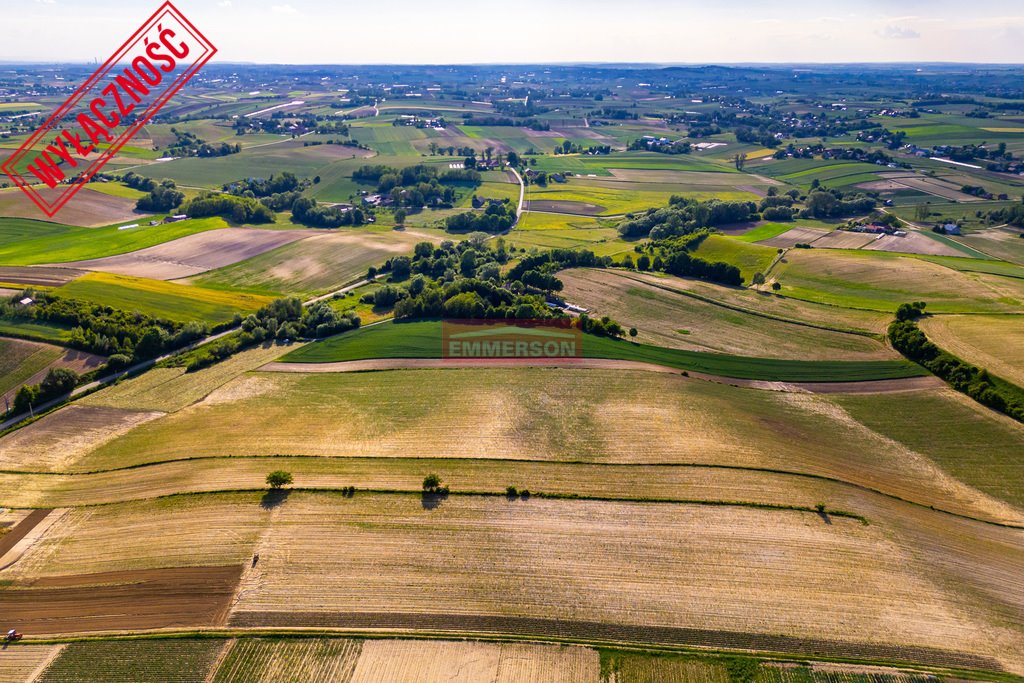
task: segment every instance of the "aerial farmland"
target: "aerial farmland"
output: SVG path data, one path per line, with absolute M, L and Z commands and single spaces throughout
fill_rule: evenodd
M 943 64 L 931 53 L 895 64 L 780 64 L 693 66 L 643 64 L 615 51 L 600 59 L 486 57 L 420 57 L 406 65 L 373 66 L 384 54 L 314 59 L 314 44 L 291 45 L 307 7 L 267 9 L 294 57 L 232 55 L 208 63 L 92 175 L 63 163 L 57 187 L 26 175 L 45 202 L 76 190 L 56 215 L 46 215 L 12 177 L 0 176 L 0 623 L 0 683 L 142 682 L 493 683 L 1024 683 L 1024 69 L 1009 49 L 997 65 Z M 12 157 L 96 68 L 68 54 L 55 63 L 0 49 L 0 162 Z M 912 30 L 889 25 L 872 34 L 913 44 Z M 206 28 L 219 10 L 184 7 Z

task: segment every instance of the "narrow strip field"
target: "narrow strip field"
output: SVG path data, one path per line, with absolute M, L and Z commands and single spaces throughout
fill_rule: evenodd
M 77 268 L 159 280 L 170 280 L 192 276 L 254 257 L 283 245 L 308 237 L 313 233 L 296 230 L 267 230 L 231 228 L 197 233 L 155 246 L 120 255 L 69 263 L 68 265 Z
M 830 382 L 882 380 L 925 375 L 922 369 L 904 360 L 846 361 L 798 360 L 749 357 L 658 347 L 584 334 L 582 355 L 586 358 L 600 358 L 641 362 L 732 378 L 787 382 Z M 395 324 L 390 322 L 365 328 L 304 347 L 285 356 L 284 361 L 316 363 L 383 358 L 440 358 L 442 353 L 441 323 L 436 321 Z

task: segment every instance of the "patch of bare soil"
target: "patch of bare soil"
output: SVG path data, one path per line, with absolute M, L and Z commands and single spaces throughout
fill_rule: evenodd
M 189 567 L 65 576 L 39 579 L 23 587 L 0 589 L 0 610 L 6 621 L 28 635 L 76 633 L 94 631 L 109 631 L 216 626 L 225 622 L 230 602 L 242 569 L 239 565 L 215 567 Z

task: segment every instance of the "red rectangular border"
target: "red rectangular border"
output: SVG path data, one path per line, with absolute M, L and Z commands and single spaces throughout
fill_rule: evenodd
M 0 168 L 21 188 L 46 215 L 52 218 L 88 180 L 120 150 L 134 134 L 152 118 L 163 104 L 181 89 L 188 80 L 218 52 L 211 42 L 168 0 L 88 79 L 79 88 Z M 26 179 L 14 171 L 14 165 L 28 153 L 39 139 L 49 133 L 54 127 L 88 92 L 99 81 L 103 78 L 138 41 L 147 32 L 168 14 L 180 23 L 206 50 L 197 61 L 177 77 L 165 91 L 137 118 L 135 123 L 114 140 L 81 175 L 83 181 L 71 184 L 52 206 L 47 204 Z

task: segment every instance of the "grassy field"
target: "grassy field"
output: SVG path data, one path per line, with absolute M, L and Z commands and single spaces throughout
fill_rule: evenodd
M 973 364 L 982 367 L 1003 378 L 1020 386 L 1024 386 L 1024 319 L 1020 316 L 935 316 L 923 319 L 920 324 L 931 340 L 944 349 Z
M 267 294 L 290 294 L 313 295 L 339 288 L 364 276 L 370 266 L 380 266 L 388 258 L 411 253 L 414 245 L 421 241 L 440 241 L 435 234 L 413 231 L 363 232 L 355 230 L 323 233 L 283 246 L 247 260 L 203 274 L 190 280 L 198 285 L 218 289 L 239 290 Z
M 712 235 L 702 241 L 694 255 L 709 261 L 723 261 L 739 268 L 746 283 L 750 283 L 755 273 L 760 272 L 764 273 L 777 256 L 777 250 L 773 248 L 742 242 L 719 235 Z
M 868 360 L 891 359 L 897 357 L 878 340 L 867 336 L 820 329 L 781 320 L 764 317 L 683 294 L 678 291 L 668 291 L 615 270 L 570 270 L 559 274 L 565 286 L 561 294 L 566 300 L 588 308 L 594 316 L 608 315 L 627 328 L 636 327 L 639 332 L 637 340 L 645 344 L 690 350 L 748 356 L 760 356 L 798 360 Z
M 243 639 L 232 642 L 227 653 L 212 679 L 213 683 L 317 683 L 350 682 L 363 647 L 362 641 L 341 639 L 314 639 L 284 640 Z
M 1024 280 L 956 270 L 931 262 L 942 257 L 919 258 L 871 252 L 813 249 L 804 251 L 794 249 L 773 269 L 772 274 L 782 285 L 781 295 L 837 306 L 892 312 L 900 303 L 915 300 L 926 300 L 930 312 L 956 313 L 1017 311 L 1024 302 Z
M 683 655 L 654 655 L 624 652 L 602 651 L 601 656 L 602 683 L 732 683 L 727 668 L 723 663 L 712 660 L 704 660 Z
M 646 362 L 687 370 L 741 379 L 757 379 L 773 381 L 857 381 L 887 379 L 922 375 L 922 371 L 912 364 L 901 360 L 861 361 L 822 361 L 758 358 L 666 348 L 586 335 L 583 344 L 583 356 Z M 416 322 L 402 324 L 388 323 L 366 328 L 310 345 L 285 356 L 286 361 L 316 363 L 379 358 L 441 358 L 441 322 Z
M 913 402 L 897 395 L 873 396 L 845 396 L 835 399 L 853 418 L 905 448 L 928 453 L 930 459 L 952 475 L 991 496 L 1020 507 L 1024 506 L 1024 464 L 1018 456 L 1021 451 L 1024 432 L 1017 423 L 978 405 L 951 390 L 915 395 Z M 928 419 L 915 419 L 921 415 L 928 415 Z
M 106 273 L 90 273 L 56 290 L 58 295 L 130 311 L 136 311 L 158 318 L 185 322 L 195 320 L 214 324 L 228 321 L 236 314 L 245 314 L 254 312 L 271 301 L 273 297 L 222 291 L 167 282 Z
M 62 355 L 64 349 L 54 346 L 42 345 L 4 338 L 0 337 L 0 394 L 3 394 L 25 382 L 29 378 L 48 366 Z
M 83 228 L 23 219 L 0 218 L 0 265 L 28 265 L 77 261 L 121 254 L 156 245 L 203 231 L 228 227 L 222 218 L 212 217 L 155 226 L 142 225 L 138 228 L 118 231 L 117 226 L 98 228 Z

